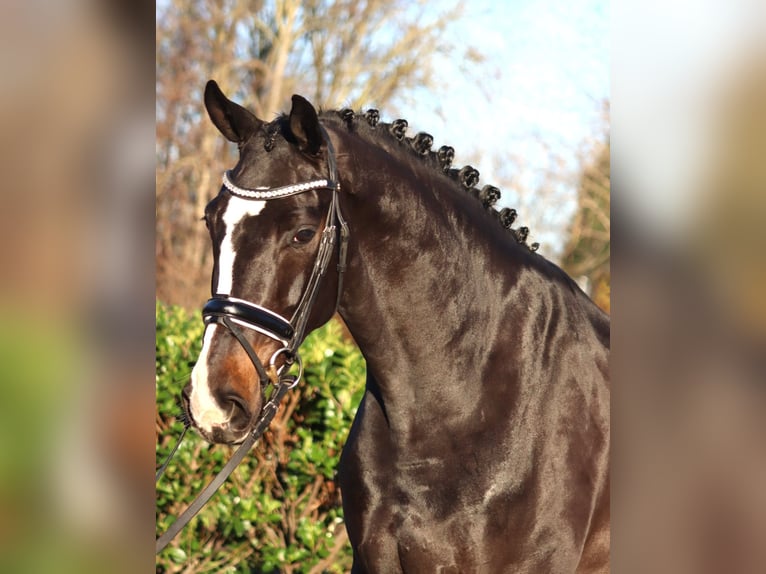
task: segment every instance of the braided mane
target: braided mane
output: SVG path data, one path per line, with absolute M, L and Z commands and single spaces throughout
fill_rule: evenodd
M 454 147 L 443 145 L 437 150 L 433 150 L 433 137 L 425 132 L 420 132 L 412 137 L 405 136 L 409 123 L 404 119 L 397 119 L 390 123 L 380 122 L 380 112 L 376 109 L 369 109 L 363 113 L 358 113 L 349 108 L 339 110 L 322 112 L 320 117 L 336 122 L 340 121 L 350 131 L 355 131 L 359 125 L 367 124 L 374 133 L 388 133 L 405 149 L 419 157 L 425 162 L 460 184 L 465 191 L 480 201 L 484 208 L 490 211 L 504 228 L 510 232 L 516 241 L 534 252 L 538 250 L 539 243 L 527 243 L 529 228 L 525 226 L 513 227 L 518 212 L 514 209 L 505 207 L 499 211 L 493 207 L 501 197 L 500 189 L 491 185 L 485 185 L 480 188 L 476 187 L 479 182 L 479 171 L 470 165 L 466 165 L 459 169 L 451 167 L 455 152 Z M 270 131 L 266 141 L 266 148 L 268 151 L 273 143 L 274 132 Z

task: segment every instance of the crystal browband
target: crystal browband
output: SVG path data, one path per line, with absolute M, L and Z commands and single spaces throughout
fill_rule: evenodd
M 327 179 L 316 180 L 303 183 L 271 188 L 264 187 L 252 190 L 239 187 L 234 184 L 229 178 L 230 171 L 226 171 L 223 176 L 223 185 L 234 195 L 245 199 L 266 200 L 285 197 L 316 189 L 334 189 L 335 186 Z

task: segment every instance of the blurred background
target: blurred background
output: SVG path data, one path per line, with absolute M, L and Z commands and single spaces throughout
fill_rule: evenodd
M 612 199 L 613 241 L 612 340 L 613 534 L 614 569 L 621 572 L 761 572 L 766 568 L 766 448 L 766 210 L 766 4 L 744 0 L 664 3 L 615 2 L 612 6 Z
M 154 240 L 154 62 L 153 6 L 152 2 L 43 1 L 3 3 L 0 21 L 0 163 L 3 176 L 0 212 L 2 287 L 0 317 L 0 572 L 138 572 L 152 569 L 154 492 L 150 474 L 154 464 Z
M 766 368 L 766 16 L 763 3 L 749 0 L 572 2 L 423 3 L 329 2 L 105 2 L 41 0 L 6 4 L 0 24 L 0 147 L 3 178 L 0 223 L 3 280 L 0 360 L 0 572 L 139 572 L 153 569 L 155 494 L 151 479 L 156 431 L 155 299 L 195 310 L 208 295 L 210 262 L 200 214 L 233 154 L 205 118 L 200 95 L 206 78 L 215 77 L 227 93 L 266 119 L 283 110 L 291 93 L 301 93 L 322 107 L 378 107 L 386 121 L 400 117 L 457 150 L 457 163 L 471 163 L 504 192 L 502 204 L 515 207 L 543 254 L 564 266 L 613 317 L 614 569 L 621 572 L 763 572 L 766 568 Z

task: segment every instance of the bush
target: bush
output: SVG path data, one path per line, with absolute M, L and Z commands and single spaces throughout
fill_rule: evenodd
M 157 558 L 157 572 L 301 572 L 345 572 L 350 569 L 351 553 L 345 531 L 339 492 L 333 479 L 340 452 L 364 390 L 365 366 L 357 347 L 344 336 L 341 325 L 334 320 L 308 336 L 300 350 L 306 368 L 304 380 L 286 396 L 269 430 L 204 508 Z M 166 458 L 184 427 L 178 419 L 180 393 L 199 354 L 204 327 L 199 312 L 188 314 L 185 310 L 156 303 L 157 464 Z M 157 487 L 156 534 L 160 536 L 232 456 L 235 448 L 221 445 L 211 446 L 190 430 Z

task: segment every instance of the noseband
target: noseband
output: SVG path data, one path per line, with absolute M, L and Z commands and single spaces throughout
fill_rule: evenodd
M 320 125 L 327 152 L 329 178 L 273 188 L 248 189 L 239 187 L 232 182 L 227 171 L 223 177 L 223 186 L 232 194 L 243 199 L 265 201 L 283 198 L 314 190 L 328 189 L 332 192 L 331 202 L 312 272 L 297 306 L 290 320 L 260 305 L 226 295 L 215 294 L 203 307 L 202 314 L 205 324 L 219 324 L 227 328 L 243 347 L 254 366 L 265 398 L 265 390 L 271 382 L 274 388 L 255 425 L 233 456 L 219 473 L 156 542 L 156 553 L 160 552 L 200 510 L 242 460 L 254 443 L 263 433 L 276 413 L 282 397 L 301 380 L 303 371 L 302 362 L 297 350 L 304 337 L 307 323 L 323 277 L 328 269 L 339 235 L 338 262 L 338 284 L 335 305 L 336 311 L 341 298 L 346 261 L 349 230 L 340 210 L 339 200 L 340 184 L 338 180 L 334 147 L 324 127 Z M 240 326 L 250 329 L 278 341 L 282 346 L 270 358 L 267 370 L 242 332 Z M 296 361 L 299 367 L 298 376 L 283 374 L 284 366 L 288 370 Z M 157 481 L 175 453 L 175 448 L 155 476 Z M 277 369 L 276 360 L 284 354 L 285 364 Z

